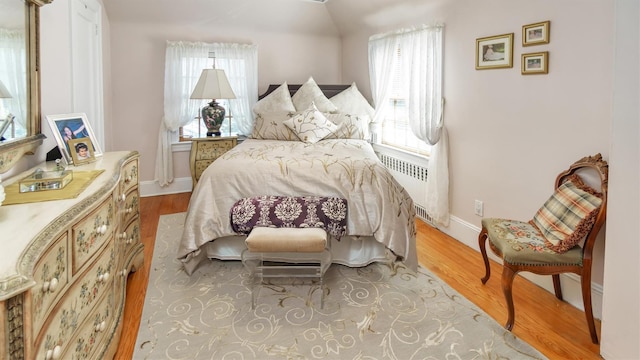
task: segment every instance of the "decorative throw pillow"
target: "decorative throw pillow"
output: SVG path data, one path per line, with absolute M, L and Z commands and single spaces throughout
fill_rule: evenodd
M 253 129 L 250 138 L 256 139 L 269 140 L 300 141 L 292 130 L 285 126 L 284 121 L 289 119 L 295 114 L 292 112 L 276 111 L 274 112 L 265 112 L 256 114 Z
M 327 119 L 316 107 L 313 102 L 307 109 L 288 120 L 284 121 L 284 124 L 294 132 L 301 141 L 308 143 L 315 143 L 321 140 L 338 128 L 338 126 Z
M 367 100 L 359 91 L 355 83 L 353 83 L 350 87 L 330 98 L 330 100 L 337 108 L 339 113 L 343 113 L 360 115 L 364 114 L 369 115 L 370 119 L 373 119 L 375 114 L 375 109 L 371 106 Z
M 295 112 L 296 110 L 291 98 L 287 83 L 285 82 L 278 87 L 278 88 L 268 95 L 257 102 L 253 107 L 253 112 L 257 115 L 266 113 L 281 112 Z
M 324 113 L 325 117 L 330 121 L 338 125 L 338 129 L 324 138 L 327 139 L 350 139 L 369 140 L 370 136 L 369 130 L 370 118 L 368 115 L 337 114 L 328 114 Z
M 309 107 L 311 103 L 315 103 L 316 107 L 322 112 L 327 112 L 329 113 L 338 111 L 336 107 L 323 93 L 312 77 L 308 77 L 310 78 L 296 91 L 292 97 L 293 104 L 298 112 L 302 112 Z
M 578 244 L 588 233 L 595 222 L 595 218 L 602 203 L 602 195 L 585 184 L 578 175 L 574 174 L 556 189 L 554 193 L 537 212 L 530 222 L 541 231 L 547 245 L 551 249 L 559 253 L 564 253 Z

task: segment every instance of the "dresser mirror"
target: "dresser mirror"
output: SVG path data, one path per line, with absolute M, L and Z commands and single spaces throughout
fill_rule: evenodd
M 33 153 L 42 142 L 45 137 L 41 133 L 39 47 L 39 7 L 49 3 L 53 0 L 0 0 L 0 174 L 7 171 L 25 154 Z

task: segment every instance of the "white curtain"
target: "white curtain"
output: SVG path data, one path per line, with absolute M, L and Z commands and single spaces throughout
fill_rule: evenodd
M 165 70 L 164 105 L 164 115 L 160 125 L 155 172 L 156 178 L 160 186 L 167 186 L 174 180 L 173 171 L 173 158 L 171 144 L 177 139 L 176 132 L 183 126 L 191 122 L 197 116 L 202 100 L 190 100 L 190 95 L 198 80 L 203 69 L 210 67 L 208 63 L 209 52 L 216 52 L 216 68 L 224 69 L 236 96 L 235 100 L 230 101 L 232 114 L 241 133 L 248 134 L 251 130 L 253 119 L 250 114 L 253 99 L 257 99 L 257 47 L 253 45 L 231 44 L 210 44 L 198 42 L 182 42 L 168 41 L 166 49 Z
M 27 82 L 26 43 L 24 31 L 20 31 L 0 29 L 0 79 L 11 94 L 13 98 L 5 99 L 0 99 L 7 110 L 15 116 L 16 136 L 22 136 L 26 135 L 27 114 Z
M 408 86 L 408 95 L 407 104 L 409 112 L 409 122 L 413 133 L 420 139 L 432 146 L 429 162 L 426 189 L 426 211 L 435 223 L 444 226 L 449 226 L 449 180 L 448 157 L 448 135 L 444 126 L 442 86 L 443 38 L 444 25 L 435 25 L 402 30 L 372 37 L 369 42 L 370 78 L 376 105 L 387 106 L 383 100 L 389 96 L 392 80 L 390 74 L 396 52 L 400 51 L 402 64 L 398 67 L 402 72 L 402 83 Z M 376 120 L 380 121 L 378 114 L 385 113 L 376 107 Z

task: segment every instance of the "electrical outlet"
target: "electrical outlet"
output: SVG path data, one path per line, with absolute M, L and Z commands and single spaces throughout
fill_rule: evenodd
M 483 216 L 483 202 L 479 200 L 475 200 L 475 208 L 474 206 L 475 215 L 479 216 Z

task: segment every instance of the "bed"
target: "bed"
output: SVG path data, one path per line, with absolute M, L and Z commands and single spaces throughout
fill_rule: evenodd
M 331 251 L 334 263 L 355 267 L 365 266 L 375 261 L 389 261 L 389 253 L 412 269 L 417 269 L 415 211 L 412 199 L 379 160 L 368 142 L 368 127 L 373 110 L 354 84 L 344 85 L 319 86 L 311 79 L 302 85 L 271 85 L 253 109 L 256 116 L 255 128 L 251 136 L 217 159 L 204 171 L 191 196 L 178 253 L 187 273 L 191 274 L 200 263 L 209 259 L 240 260 L 246 235 L 235 232 L 230 221 L 230 210 L 239 199 L 265 196 L 284 196 L 295 197 L 316 196 L 345 198 L 348 205 L 346 234 L 339 238 L 331 237 Z

